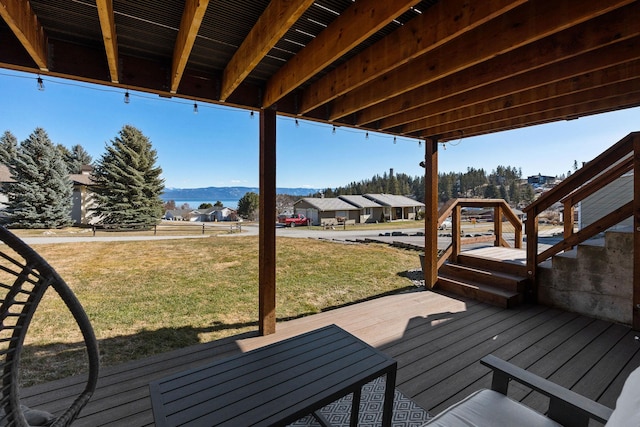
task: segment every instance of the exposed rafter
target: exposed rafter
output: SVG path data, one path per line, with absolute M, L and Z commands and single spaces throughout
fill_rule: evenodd
M 585 81 L 585 73 L 597 73 L 602 72 L 611 73 L 611 67 L 622 64 L 619 68 L 623 71 L 629 67 L 627 61 L 632 57 L 640 58 L 640 51 L 636 48 L 640 39 L 632 39 L 613 44 L 561 62 L 548 65 L 522 74 L 515 78 L 505 78 L 489 85 L 485 85 L 449 97 L 428 102 L 418 108 L 407 110 L 379 121 L 379 129 L 388 129 L 404 125 L 403 130 L 410 133 L 413 128 L 413 123 L 422 122 L 434 116 L 459 109 L 463 106 L 478 104 L 487 104 L 504 97 L 527 90 L 540 88 L 539 96 L 544 96 L 545 86 L 561 81 L 567 81 L 573 88 L 577 88 L 583 82 L 587 85 L 593 85 L 598 75 L 586 75 L 589 80 Z
M 506 119 L 518 119 L 532 114 L 550 111 L 562 107 L 586 104 L 595 99 L 604 99 L 629 93 L 640 92 L 640 80 L 637 75 L 628 76 L 628 71 L 638 72 L 638 66 L 634 70 L 612 71 L 613 77 L 617 77 L 622 80 L 602 81 L 602 86 L 590 86 L 586 89 L 572 90 L 568 87 L 572 83 L 565 81 L 539 89 L 533 89 L 509 96 L 489 104 L 469 106 L 440 115 L 429 123 L 429 119 L 424 119 L 404 128 L 409 133 L 441 134 L 460 129 L 500 122 Z M 601 81 L 608 78 L 601 71 L 597 77 Z M 433 125 L 434 121 L 437 125 Z
M 314 2 L 314 0 L 272 0 L 267 7 L 234 55 L 224 70 L 220 101 L 225 101 L 269 51 L 283 36 L 289 29 Z
M 34 13 L 28 0 L 0 0 L 0 15 L 8 25 L 12 31 L 41 71 L 48 71 L 48 61 L 46 37 L 43 29 L 37 17 Z
M 108 64 L 112 83 L 119 83 L 118 58 L 118 50 L 113 9 L 113 0 L 96 0 L 96 4 L 101 27 Z
M 612 111 L 619 108 L 627 108 L 640 106 L 640 92 L 636 91 L 631 93 L 618 94 L 601 99 L 595 99 L 583 104 L 577 105 L 564 106 L 551 110 L 540 112 L 535 112 L 525 116 L 521 116 L 517 118 L 505 118 L 504 120 L 456 129 L 438 135 L 439 141 L 447 141 L 476 136 L 499 131 L 511 130 L 527 126 L 542 124 L 562 120 L 571 120 L 590 115 L 599 114 Z M 430 133 L 426 133 L 421 137 L 428 137 Z M 612 105 L 618 106 L 613 109 Z
M 193 46 L 209 2 L 209 0 L 186 0 L 179 31 L 174 49 L 172 67 L 170 92 L 176 94 Z
M 441 1 L 348 61 L 330 72 L 305 90 L 301 102 L 300 114 L 304 114 L 384 74 L 432 50 L 506 12 L 522 4 L 528 0 L 504 0 L 477 2 L 469 2 L 469 0 Z M 398 46 L 407 46 L 399 50 Z
M 413 6 L 420 0 L 359 0 L 352 5 L 300 51 L 289 61 L 282 66 L 271 78 L 267 84 L 263 103 L 263 107 L 269 107 L 320 71 Z
M 543 38 L 632 2 L 628 0 L 611 1 L 605 2 L 601 0 L 584 0 L 578 8 L 571 2 L 562 3 L 552 2 L 530 2 L 507 13 L 497 20 L 490 22 L 415 60 L 335 100 L 332 105 L 331 120 L 339 119 L 367 107 L 465 69 Z

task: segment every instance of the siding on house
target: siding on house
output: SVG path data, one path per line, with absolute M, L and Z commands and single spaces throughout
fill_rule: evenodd
M 86 225 L 95 223 L 99 221 L 99 218 L 91 217 L 90 210 L 96 207 L 96 203 L 93 191 L 90 190 L 94 183 L 90 175 L 91 170 L 87 169 L 83 169 L 83 173 L 79 174 L 70 174 L 69 177 L 73 184 L 72 201 L 72 208 L 71 217 L 74 224 Z
M 581 229 L 591 224 L 604 217 L 625 204 L 633 200 L 633 172 L 619 178 L 615 181 L 584 199 L 579 205 L 579 225 Z M 633 230 L 633 218 L 629 217 L 611 229 L 617 230 L 629 228 Z
M 359 208 L 351 204 L 337 198 L 304 198 L 294 202 L 294 213 L 298 213 L 303 214 L 310 219 L 313 225 L 321 225 L 328 222 L 334 222 L 339 218 L 344 218 L 347 220 L 353 220 L 357 222 L 359 217 Z
M 337 197 L 357 207 L 360 211 L 358 223 L 371 223 L 376 222 L 381 219 L 381 216 L 384 215 L 384 207 L 376 202 L 361 195 L 344 195 Z
M 405 196 L 386 194 L 365 194 L 364 197 L 374 201 L 385 207 L 385 214 L 389 220 L 393 220 L 406 219 L 411 220 L 415 219 L 419 210 L 424 209 L 425 204 Z

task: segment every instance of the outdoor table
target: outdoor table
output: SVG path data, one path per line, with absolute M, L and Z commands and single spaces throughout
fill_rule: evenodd
M 385 397 L 383 409 L 383 426 L 391 426 L 397 363 L 396 361 L 335 325 L 331 325 L 292 338 L 161 379 L 150 384 L 150 393 L 156 426 L 284 426 L 312 413 L 352 392 L 351 426 L 357 425 L 361 387 L 376 378 L 386 376 Z

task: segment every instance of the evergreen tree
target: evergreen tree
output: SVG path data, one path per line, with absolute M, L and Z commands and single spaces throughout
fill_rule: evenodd
M 18 146 L 17 139 L 10 131 L 5 131 L 3 135 L 0 138 L 0 163 L 7 165 L 11 164 L 16 157 L 17 153 Z
M 160 178 L 163 169 L 155 165 L 158 156 L 149 139 L 133 126 L 126 125 L 106 149 L 106 153 L 98 160 L 93 172 L 97 206 L 94 210 L 94 216 L 99 217 L 101 222 L 108 224 L 156 224 L 162 215 L 162 208 L 163 204 L 160 198 L 164 188 L 164 180 Z
M 72 184 L 69 179 L 66 166 L 59 151 L 50 140 L 46 132 L 41 128 L 36 128 L 32 134 L 19 145 L 14 161 L 8 164 L 15 182 L 8 185 L 8 222 L 10 226 L 21 228 L 56 228 L 71 225 L 71 206 Z
M 93 160 L 90 154 L 80 145 L 76 144 L 70 149 L 72 150 L 67 150 L 65 158 L 68 168 L 70 174 L 77 174 L 81 173 L 82 166 L 91 164 Z
M 254 192 L 247 192 L 238 202 L 238 215 L 246 219 L 256 219 L 259 207 L 259 195 Z

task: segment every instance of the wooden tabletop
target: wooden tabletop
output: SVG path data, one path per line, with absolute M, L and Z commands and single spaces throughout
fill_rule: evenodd
M 156 426 L 276 426 L 285 425 L 303 417 L 350 393 L 359 391 L 361 386 L 376 378 L 387 374 L 387 391 L 385 403 L 385 421 L 390 424 L 397 364 L 394 360 L 335 325 L 331 325 L 280 342 L 198 368 L 185 371 L 150 384 L 150 392 Z

